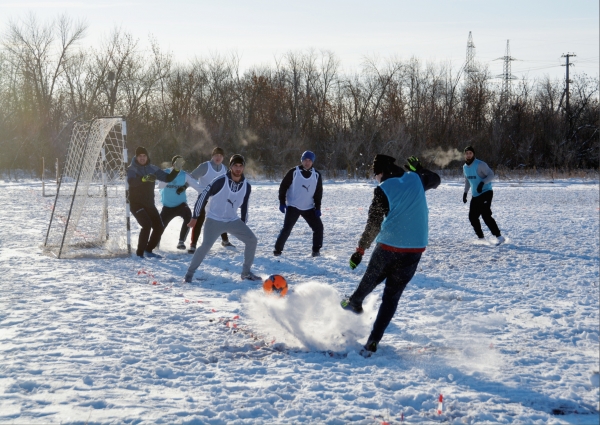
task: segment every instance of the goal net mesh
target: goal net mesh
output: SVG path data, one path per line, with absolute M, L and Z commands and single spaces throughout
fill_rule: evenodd
M 125 121 L 120 118 L 100 118 L 90 121 L 76 122 L 73 128 L 65 165 L 64 165 L 44 245 L 45 251 L 59 258 L 68 258 L 84 256 L 97 257 L 128 255 L 130 251 L 128 232 L 128 212 L 126 174 L 126 132 Z

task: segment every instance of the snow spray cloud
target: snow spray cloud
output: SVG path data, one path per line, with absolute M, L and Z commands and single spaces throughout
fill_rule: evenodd
M 438 147 L 434 149 L 425 150 L 423 153 L 423 157 L 428 160 L 443 168 L 453 161 L 458 160 L 463 160 L 463 153 L 457 149 L 453 149 L 451 148 L 445 151 L 440 147 Z
M 290 292 L 283 298 L 265 294 L 262 289 L 248 292 L 242 300 L 244 311 L 252 324 L 255 332 L 269 338 L 274 338 L 276 343 L 284 343 L 287 347 L 314 350 L 327 350 L 342 351 L 358 344 L 358 340 L 366 339 L 369 333 L 371 325 L 369 318 L 372 314 L 365 314 L 358 316 L 344 310 L 338 305 L 341 297 L 331 286 L 316 282 L 308 282 L 296 285 L 290 285 Z M 363 306 L 366 312 L 375 311 L 376 297 L 367 298 Z

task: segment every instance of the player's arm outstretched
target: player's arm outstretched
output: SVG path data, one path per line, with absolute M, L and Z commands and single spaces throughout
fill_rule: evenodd
M 425 191 L 432 189 L 436 189 L 441 182 L 441 178 L 438 174 L 434 172 L 424 168 L 417 157 L 413 156 L 407 159 L 407 163 L 405 167 L 408 171 L 412 171 L 419 175 Z
M 187 173 L 186 174 L 186 181 L 185 185 L 187 190 L 187 187 L 191 187 L 197 191 L 200 194 L 203 190 L 202 186 L 199 183 L 194 177 Z

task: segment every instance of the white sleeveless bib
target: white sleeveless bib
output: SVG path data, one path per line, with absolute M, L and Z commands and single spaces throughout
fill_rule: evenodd
M 245 179 L 242 188 L 236 192 L 232 192 L 229 186 L 229 179 L 225 177 L 225 183 L 222 189 L 217 194 L 210 197 L 206 207 L 206 217 L 223 222 L 227 222 L 234 221 L 239 218 L 237 211 L 242 205 L 247 189 L 247 184 Z
M 287 205 L 292 206 L 302 211 L 312 209 L 315 207 L 314 200 L 314 196 L 316 189 L 318 178 L 318 176 L 314 169 L 311 170 L 311 176 L 308 178 L 304 178 L 299 167 L 296 167 L 293 177 L 292 183 L 288 189 L 286 196 Z
M 200 185 L 203 189 L 207 187 L 215 178 L 222 175 L 226 173 L 226 167 L 221 163 L 221 171 L 215 171 L 210 161 L 207 161 L 207 172 L 202 176 L 198 180 Z

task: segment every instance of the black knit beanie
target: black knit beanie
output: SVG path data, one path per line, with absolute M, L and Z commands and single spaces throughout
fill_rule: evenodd
M 386 174 L 393 166 L 396 159 L 390 156 L 385 155 L 381 154 L 377 154 L 374 159 L 372 167 L 375 175 L 382 173 Z
M 230 167 L 234 165 L 235 164 L 240 164 L 245 165 L 245 160 L 243 156 L 239 154 L 234 154 L 230 159 L 229 165 Z
M 136 148 L 135 152 L 135 156 L 137 156 L 141 154 L 146 154 L 144 155 L 148 156 L 148 152 L 145 147 L 140 146 Z

